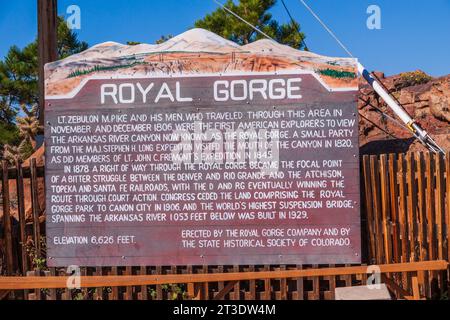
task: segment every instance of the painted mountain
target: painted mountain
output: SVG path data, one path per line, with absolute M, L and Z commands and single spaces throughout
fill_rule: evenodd
M 356 59 L 333 58 L 322 56 L 308 52 L 296 50 L 287 46 L 278 44 L 270 40 L 260 40 L 244 46 L 240 46 L 206 30 L 196 28 L 183 33 L 159 45 L 140 44 L 131 46 L 112 42 L 106 42 L 95 46 L 79 54 L 46 65 L 46 96 L 67 94 L 79 85 L 83 80 L 94 76 L 113 77 L 119 72 L 121 77 L 132 76 L 140 76 L 145 77 L 184 74 L 194 74 L 238 72 L 262 72 L 288 70 L 301 70 L 314 71 L 331 88 L 354 87 L 358 86 Z

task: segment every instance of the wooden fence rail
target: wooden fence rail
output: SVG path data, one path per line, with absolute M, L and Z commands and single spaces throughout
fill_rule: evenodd
M 162 275 L 137 275 L 129 276 L 125 275 L 117 276 L 81 276 L 79 286 L 84 288 L 101 287 L 107 287 L 149 285 L 167 284 L 176 283 L 201 283 L 249 280 L 287 278 L 300 278 L 316 276 L 329 276 L 363 274 L 372 274 L 370 266 L 355 266 L 351 267 L 341 267 L 292 270 L 248 272 L 244 273 L 238 272 L 207 274 L 184 274 Z M 52 276 L 44 277 L 38 276 L 22 277 L 7 277 L 0 277 L 0 289 L 4 290 L 44 288 L 49 289 L 65 288 L 70 277 L 68 276 Z M 380 273 L 433 271 L 446 270 L 448 266 L 448 262 L 441 260 L 435 261 L 428 261 L 405 263 L 377 265 Z
M 224 298 L 238 281 L 265 279 L 280 279 L 328 276 L 365 274 L 373 274 L 373 269 L 366 266 L 355 266 L 353 267 L 331 268 L 300 270 L 269 271 L 240 273 L 190 274 L 161 275 L 107 276 L 83 276 L 78 279 L 78 287 L 90 288 L 97 287 L 137 286 L 160 285 L 165 285 L 173 283 L 179 283 L 188 284 L 188 299 L 204 298 L 206 285 L 212 282 L 229 282 L 211 298 L 218 300 Z M 385 282 L 391 290 L 402 298 L 409 299 L 421 299 L 416 273 L 422 271 L 439 271 L 448 269 L 448 261 L 422 261 L 424 262 L 401 263 L 381 265 L 376 265 L 379 276 L 384 275 Z M 0 277 L 0 290 L 35 289 L 33 288 L 55 289 L 67 287 L 72 281 L 71 277 L 57 276 L 42 277 L 38 276 L 28 277 Z M 413 295 L 392 282 L 385 274 L 395 272 L 414 272 L 413 279 L 416 284 L 413 288 Z M 194 284 L 200 284 L 196 290 Z
M 396 264 L 434 260 L 449 261 L 449 236 L 450 180 L 447 176 L 450 171 L 450 153 L 445 157 L 428 153 L 411 153 L 361 157 L 362 234 L 364 246 L 363 250 L 364 264 Z M 334 288 L 339 287 L 365 284 L 368 274 L 360 273 L 323 274 L 317 276 L 306 271 L 326 268 L 332 270 L 339 267 L 351 267 L 347 265 L 264 265 L 222 266 L 147 266 L 125 267 L 85 267 L 81 269 L 82 276 L 181 275 L 202 275 L 215 274 L 213 278 L 220 279 L 213 282 L 205 282 L 202 286 L 202 298 L 207 299 L 217 298 L 219 292 L 228 292 L 219 297 L 227 299 L 334 299 Z M 34 158 L 26 168 L 18 163 L 12 168 L 4 162 L 0 171 L 2 183 L 2 225 L 0 239 L 0 271 L 5 275 L 37 275 L 32 271 L 43 262 L 39 259 L 45 248 L 41 248 L 41 231 L 44 236 L 45 210 L 38 200 L 43 198 L 44 167 L 37 167 Z M 52 288 L 44 290 L 36 289 L 17 290 L 13 292 L 15 298 L 24 299 L 144 299 L 171 299 L 182 296 L 184 292 L 192 291 L 192 282 L 175 285 L 143 283 L 131 286 L 104 286 L 96 283 L 94 288 L 85 288 L 74 290 Z M 417 273 L 420 294 L 429 298 L 436 298 L 448 290 L 449 270 L 433 269 L 420 269 Z M 406 292 L 412 292 L 415 286 L 414 273 L 403 271 L 391 271 L 386 279 Z M 305 274 L 299 278 L 274 277 L 264 278 L 260 272 L 292 272 Z M 236 281 L 223 280 L 233 273 L 259 273 L 257 277 Z M 50 276 L 66 276 L 66 270 L 51 267 L 48 271 L 37 272 Z

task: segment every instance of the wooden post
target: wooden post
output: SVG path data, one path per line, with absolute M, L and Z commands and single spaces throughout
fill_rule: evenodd
M 33 221 L 33 229 L 34 243 L 36 254 L 36 258 L 41 258 L 41 241 L 40 222 L 39 215 L 40 217 L 40 212 L 38 196 L 38 188 L 36 168 L 36 159 L 32 158 L 30 162 L 30 174 L 31 202 Z
M 447 234 L 447 262 L 450 258 L 450 206 L 450 152 L 447 152 L 445 157 L 446 163 L 446 190 L 447 208 L 445 212 L 446 216 Z M 449 266 L 447 273 L 448 274 L 447 279 L 450 279 L 450 268 Z M 450 281 L 447 282 L 448 287 L 448 291 L 450 288 Z
M 362 165 L 362 172 L 364 179 L 364 190 L 365 200 L 366 218 L 366 222 L 368 234 L 369 248 L 369 254 L 372 264 L 372 259 L 376 261 L 377 253 L 377 249 L 376 245 L 374 224 L 373 211 L 373 204 L 371 178 L 371 171 L 370 160 L 368 155 L 364 155 Z
M 412 282 L 413 296 L 413 300 L 421 300 L 420 293 L 419 285 L 417 276 L 413 277 L 412 278 Z
M 2 184 L 3 206 L 3 224 L 5 244 L 6 262 L 6 269 L 8 275 L 12 275 L 14 271 L 13 254 L 12 245 L 12 228 L 10 212 L 10 202 L 9 183 L 9 179 L 8 164 L 5 160 L 2 163 Z
M 148 290 L 147 286 L 141 286 L 141 290 L 139 298 L 141 300 L 148 300 Z M 147 268 L 145 266 L 141 266 L 140 269 L 140 274 L 142 275 L 146 275 L 147 273 Z
M 28 270 L 28 256 L 26 250 L 26 242 L 27 242 L 25 226 L 26 226 L 25 207 L 24 201 L 25 199 L 23 181 L 23 171 L 22 164 L 18 161 L 16 161 L 16 169 L 17 175 L 16 179 L 17 197 L 17 202 L 19 221 L 20 242 L 20 246 L 22 274 L 25 275 Z
M 39 64 L 38 76 L 39 98 L 39 120 L 41 125 L 44 125 L 45 93 L 45 84 L 44 67 L 46 63 L 58 60 L 57 59 L 57 0 L 37 0 L 38 14 L 38 58 Z
M 384 244 L 384 248 L 385 256 L 384 254 L 385 263 L 393 263 L 391 254 L 392 250 L 391 235 L 391 223 L 390 200 L 389 196 L 390 192 L 389 187 L 389 181 L 387 160 L 387 156 L 385 154 L 381 154 L 379 159 L 380 173 L 380 178 L 381 190 L 380 194 L 381 198 L 381 209 L 383 240 Z
M 445 176 L 444 157 L 439 154 L 435 156 L 436 188 L 435 198 L 436 204 L 435 217 L 435 221 L 437 228 L 437 248 L 438 258 L 445 259 L 445 252 L 444 248 L 445 238 L 445 205 L 444 199 L 445 195 L 444 174 Z M 438 277 L 438 281 L 441 294 L 443 293 L 445 280 L 443 278 L 443 273 L 441 272 Z

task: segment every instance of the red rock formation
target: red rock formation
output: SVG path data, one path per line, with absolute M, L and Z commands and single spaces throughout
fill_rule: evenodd
M 450 150 L 450 75 L 438 78 L 428 78 L 423 72 L 418 71 L 410 73 L 405 73 L 385 78 L 382 73 L 375 73 L 379 79 L 399 102 L 403 105 L 406 110 L 435 140 L 444 150 Z M 360 93 L 358 105 L 360 115 L 360 144 L 362 153 L 375 154 L 394 152 L 419 151 L 427 150 L 417 140 L 413 138 L 409 131 L 400 125 L 401 122 L 387 106 L 364 80 L 360 80 Z M 397 120 L 399 124 L 383 115 L 380 111 Z

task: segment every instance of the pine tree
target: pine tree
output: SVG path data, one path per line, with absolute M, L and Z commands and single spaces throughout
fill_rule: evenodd
M 75 33 L 70 29 L 68 27 L 63 17 L 58 17 L 58 26 L 57 33 L 58 41 L 57 39 L 58 55 L 59 59 L 63 59 L 74 54 L 84 51 L 88 48 L 88 44 L 84 41 L 80 41 Z
M 16 46 L 12 46 L 9 50 L 4 60 L 0 62 L 0 97 L 6 101 L 12 107 L 19 105 L 23 107 L 24 105 L 29 108 L 38 102 L 38 85 L 37 81 L 38 71 L 38 51 L 37 40 L 31 43 L 21 50 Z M 62 17 L 58 17 L 58 57 L 61 59 L 87 49 L 87 43 L 79 41 L 76 34 L 70 30 Z
M 37 123 L 36 110 L 32 108 L 38 103 L 38 51 L 37 40 L 20 49 L 16 46 L 11 47 L 3 61 L 0 61 L 0 151 L 4 150 L 3 157 L 9 156 L 13 158 L 14 152 L 23 152 L 22 156 L 15 155 L 21 157 L 31 153 L 36 146 L 35 136 L 42 130 Z M 79 52 L 86 50 L 88 46 L 86 42 L 79 41 L 76 34 L 70 30 L 62 17 L 59 17 L 57 30 L 58 38 L 58 57 L 61 59 Z M 19 111 L 25 115 L 16 118 Z M 19 131 L 22 140 L 18 139 Z
M 171 39 L 172 37 L 173 39 L 173 35 L 169 34 L 170 35 L 163 35 L 159 38 L 161 39 L 156 40 L 155 44 L 161 44 Z
M 305 35 L 300 31 L 300 27 L 297 23 L 293 22 L 286 24 L 281 24 L 277 21 L 273 19 L 269 11 L 276 3 L 276 0 L 240 0 L 236 5 L 232 0 L 228 0 L 225 5 L 229 9 L 280 43 L 285 44 L 297 49 L 304 49 L 304 43 Z M 223 37 L 233 41 L 241 45 L 244 45 L 264 37 L 251 27 L 228 13 L 224 9 L 219 8 L 195 23 L 195 27 L 207 29 Z

